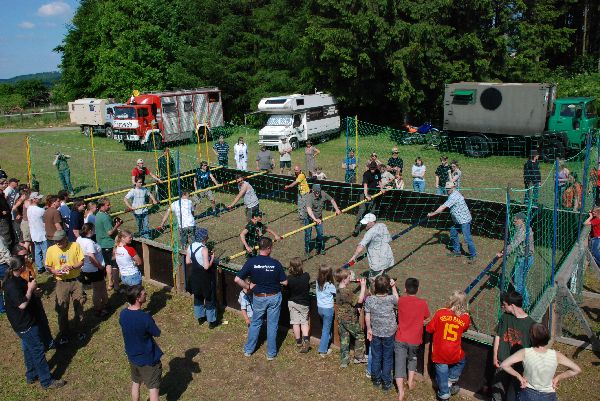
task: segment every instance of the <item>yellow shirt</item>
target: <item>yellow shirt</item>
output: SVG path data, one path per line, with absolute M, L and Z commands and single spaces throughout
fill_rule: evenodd
M 72 266 L 78 264 L 84 260 L 84 255 L 79 244 L 77 243 L 69 243 L 67 249 L 63 251 L 58 245 L 53 245 L 48 248 L 46 254 L 45 265 L 50 267 L 54 270 L 59 270 L 62 265 L 68 265 Z M 60 275 L 54 275 L 55 279 L 61 281 L 67 279 L 77 278 L 80 274 L 80 269 L 73 269 L 68 274 Z
M 297 177 L 295 181 L 296 182 L 298 183 L 299 191 L 299 195 L 304 195 L 310 192 L 310 190 L 305 174 L 301 172 Z

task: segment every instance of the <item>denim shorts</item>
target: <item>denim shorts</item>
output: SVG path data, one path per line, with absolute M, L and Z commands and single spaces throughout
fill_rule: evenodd
M 142 276 L 140 272 L 138 270 L 138 272 L 132 275 L 126 276 L 121 276 L 121 280 L 124 285 L 131 286 L 138 285 L 142 283 Z

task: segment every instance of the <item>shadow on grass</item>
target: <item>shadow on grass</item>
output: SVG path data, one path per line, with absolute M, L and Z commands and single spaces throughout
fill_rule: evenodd
M 183 357 L 175 357 L 169 361 L 169 372 L 162 378 L 160 389 L 160 395 L 166 395 L 166 401 L 172 401 L 179 400 L 186 390 L 193 379 L 193 373 L 201 373 L 201 368 L 199 364 L 192 359 L 200 353 L 199 348 L 191 348 L 186 350 Z
M 155 315 L 166 306 L 167 302 L 172 299 L 172 295 L 169 289 L 163 287 L 161 290 L 153 292 L 151 295 L 150 300 L 146 306 L 144 310 L 151 315 Z

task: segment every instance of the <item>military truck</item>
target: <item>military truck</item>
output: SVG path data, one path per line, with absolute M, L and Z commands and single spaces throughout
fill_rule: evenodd
M 123 104 L 106 99 L 83 98 L 68 103 L 68 107 L 71 123 L 79 125 L 83 134 L 89 136 L 93 130 L 95 134 L 103 134 L 108 138 L 113 138 L 114 129 L 113 124 L 114 108 Z
M 461 82 L 445 85 L 443 129 L 445 133 L 442 149 L 459 151 L 473 157 L 483 157 L 495 154 L 525 155 L 534 149 L 539 151 L 543 159 L 547 161 L 565 157 L 580 150 L 585 144 L 587 134 L 598 127 L 598 118 L 593 97 L 556 98 L 556 85 L 544 83 L 499 83 Z

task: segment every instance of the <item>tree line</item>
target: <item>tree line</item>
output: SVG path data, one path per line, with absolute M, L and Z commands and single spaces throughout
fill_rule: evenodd
M 239 122 L 244 113 L 255 109 L 259 99 L 266 96 L 293 93 L 311 93 L 316 90 L 332 93 L 337 97 L 343 113 L 382 123 L 400 123 L 406 117 L 416 122 L 427 120 L 440 121 L 444 84 L 459 81 L 558 82 L 560 95 L 600 94 L 600 3 L 589 0 L 273 0 L 119 0 L 82 0 L 64 39 L 56 49 L 62 56 L 62 78 L 54 91 L 66 101 L 87 96 L 127 98 L 135 88 L 141 91 L 217 86 L 223 91 L 226 119 Z

